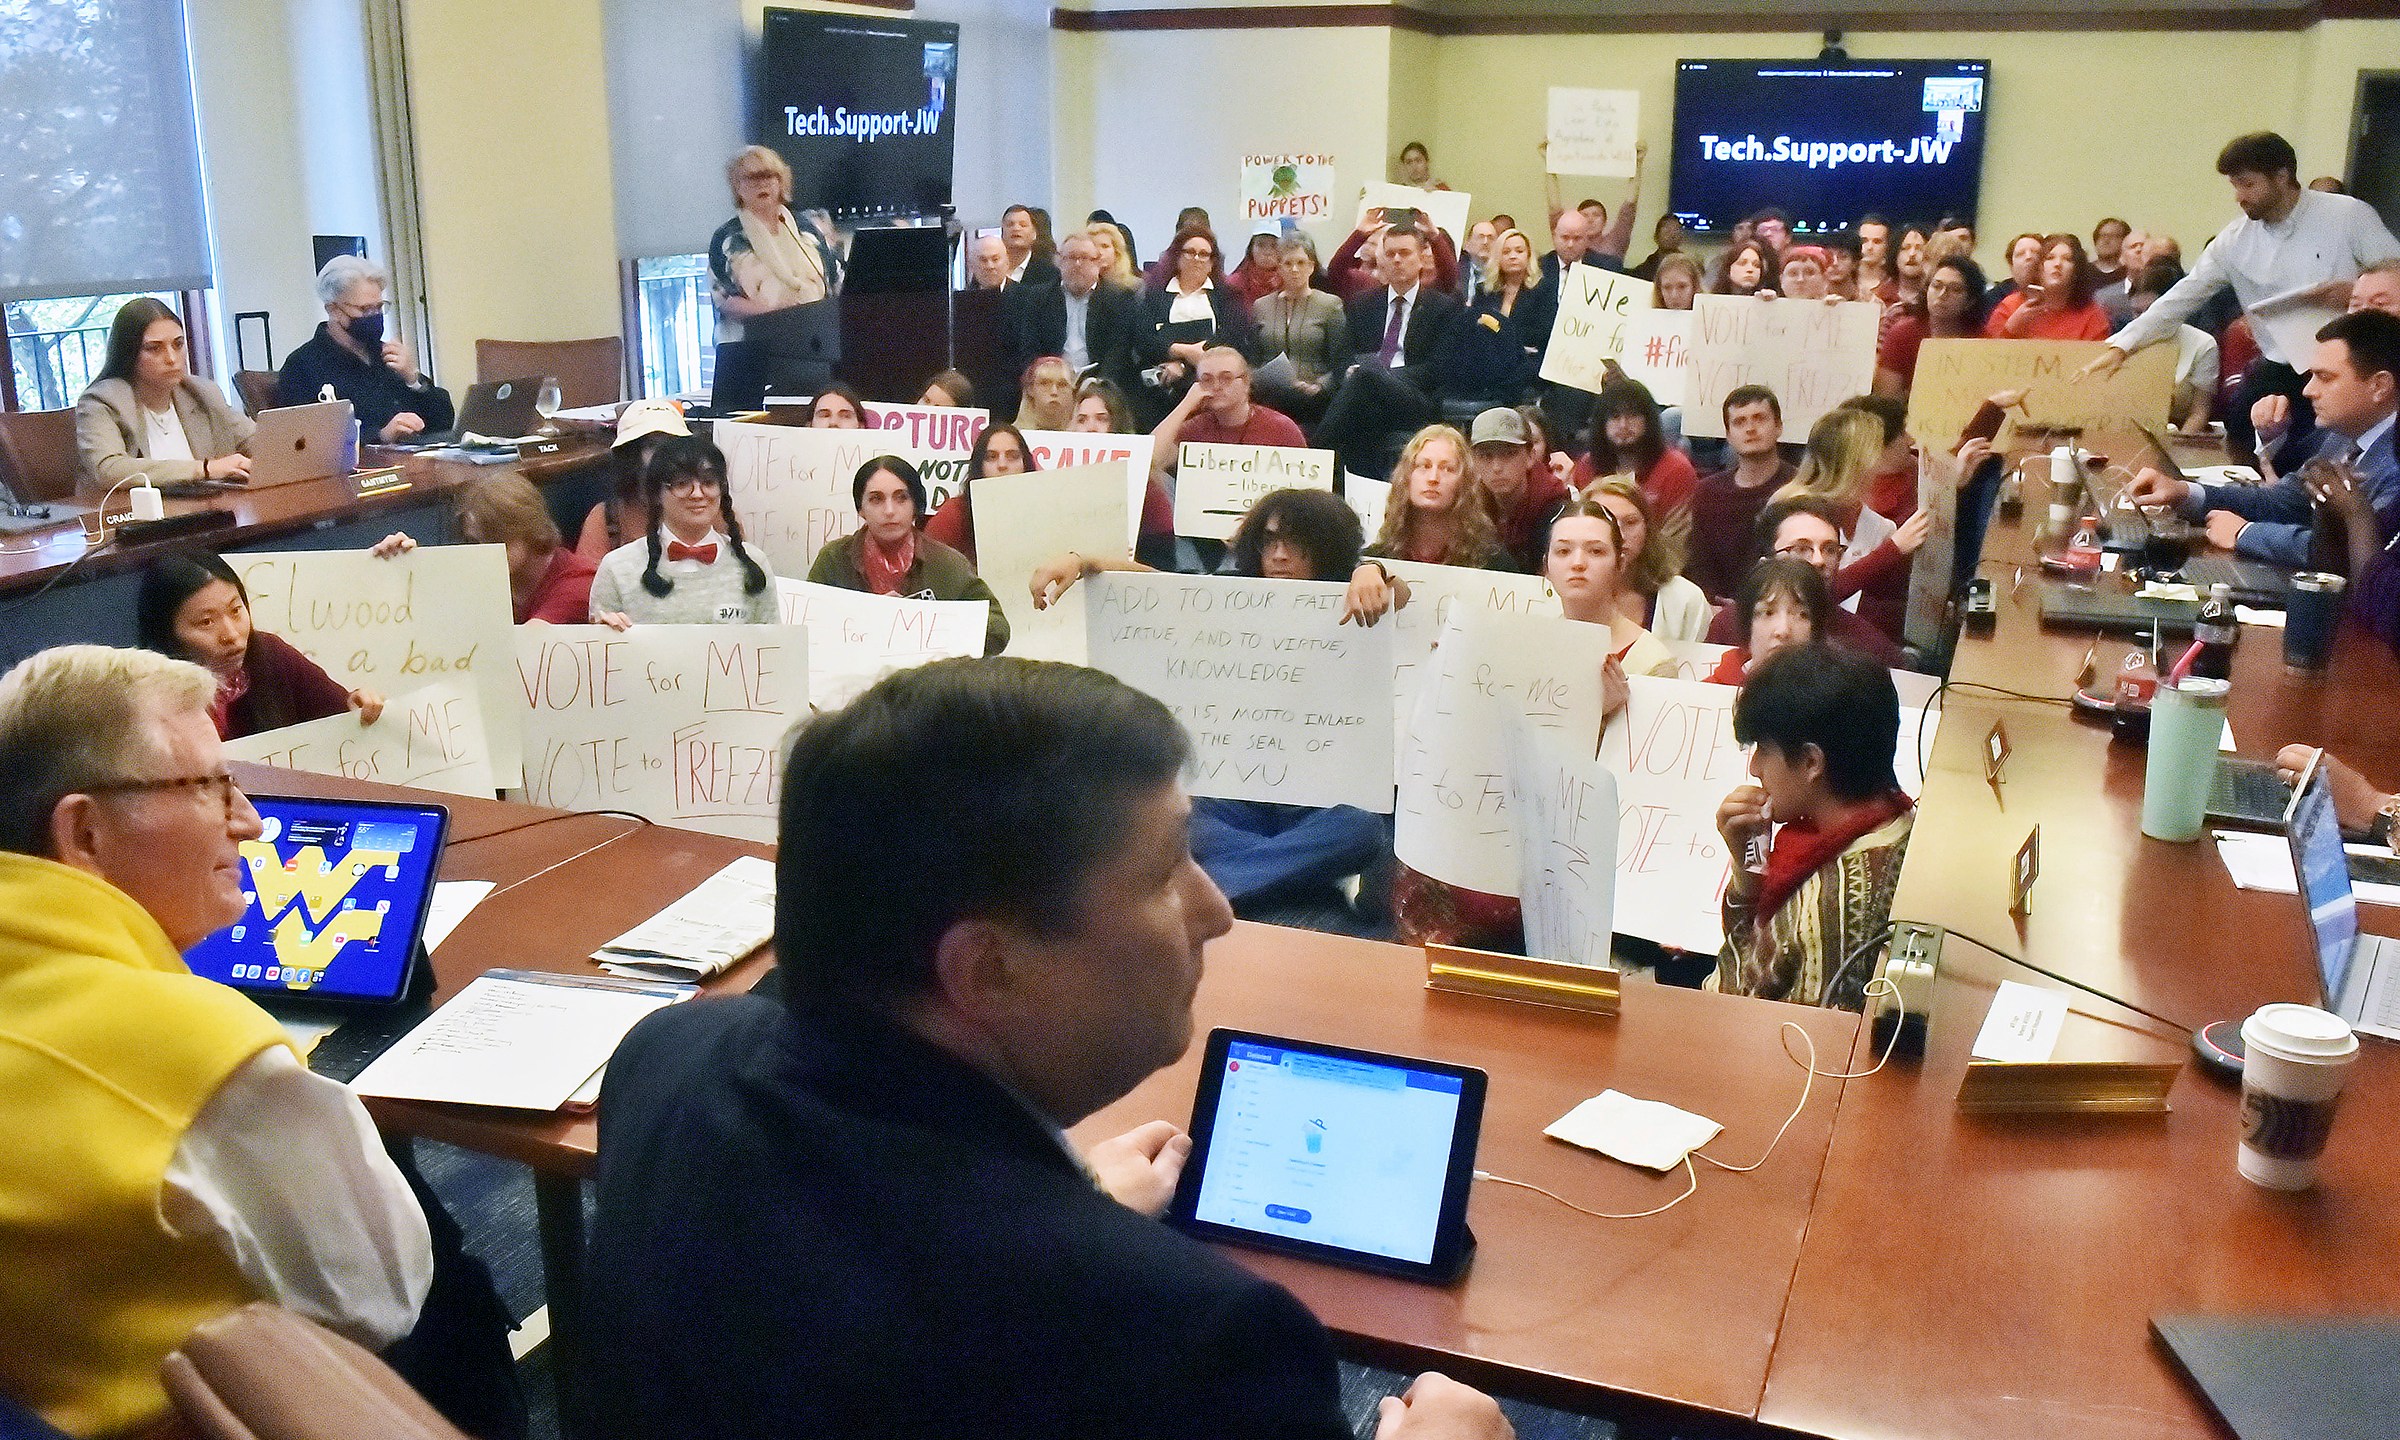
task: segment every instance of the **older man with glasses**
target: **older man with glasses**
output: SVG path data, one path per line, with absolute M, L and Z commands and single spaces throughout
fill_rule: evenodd
M 216 684 L 206 669 L 150 652 L 75 645 L 39 653 L 0 677 L 0 1336 L 0 1389 L 72 1436 L 123 1432 L 160 1420 L 168 1410 L 159 1365 L 201 1322 L 266 1297 L 380 1350 L 416 1330 L 435 1269 L 426 1216 L 353 1093 L 304 1067 L 276 1022 L 242 995 L 190 974 L 181 954 L 244 913 L 240 844 L 262 834 L 261 819 L 230 776 L 208 709 Z

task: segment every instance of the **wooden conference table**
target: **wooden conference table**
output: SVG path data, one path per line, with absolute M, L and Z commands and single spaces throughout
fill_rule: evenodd
M 2137 834 L 2143 755 L 2061 708 L 1976 693 L 1970 683 L 2064 698 L 2092 639 L 2039 627 L 2033 581 L 2008 594 L 2025 538 L 2001 528 L 1988 547 L 2003 606 L 1995 633 L 1963 641 L 1894 917 L 1949 926 L 1927 1055 L 1859 1080 L 1823 1080 L 1765 1167 L 1749 1175 L 1704 1168 L 1692 1198 L 1648 1220 L 1594 1220 L 1529 1191 L 1480 1183 L 1469 1212 L 1481 1249 L 1462 1285 L 1440 1290 L 1246 1251 L 1227 1252 L 1296 1291 L 1355 1358 L 1396 1368 L 1435 1367 L 1506 1395 L 1628 1419 L 1639 1432 L 1843 1437 L 2200 1437 L 2222 1433 L 2146 1333 L 2151 1314 L 2181 1310 L 2335 1313 L 2400 1309 L 2400 1183 L 2380 1153 L 2400 1114 L 2400 1051 L 2368 1041 L 2314 1193 L 2272 1195 L 2236 1175 L 2237 1097 L 2190 1068 L 2176 1080 L 2164 1118 L 1972 1119 L 1955 1107 L 1968 1048 L 1999 979 L 2052 985 L 1957 938 L 1969 934 L 2188 1025 L 2315 993 L 2295 898 L 2236 891 L 2210 846 L 2152 843 Z M 1866 1032 L 1848 1015 L 1630 984 L 1616 1021 L 1427 992 L 1417 951 L 1246 923 L 1212 947 L 1197 1020 L 1475 1063 L 1493 1075 L 1480 1167 L 1605 1211 L 1649 1210 L 1683 1188 L 1540 1137 L 1540 1128 L 1603 1087 L 1678 1104 L 1727 1124 L 1711 1152 L 1738 1164 L 1754 1160 L 1798 1097 L 1801 1073 L 1778 1043 L 1784 1020 L 1805 1026 L 1824 1070 L 1872 1063 Z M 583 970 L 590 952 L 755 845 L 625 821 L 445 797 L 455 821 L 443 875 L 501 884 L 433 957 L 443 998 L 490 966 Z M 2389 726 L 2400 667 L 2376 647 L 2345 636 L 2328 683 L 2287 682 L 2274 631 L 2250 629 L 2237 656 L 2232 724 L 2244 753 L 2264 756 L 2289 739 L 2329 744 L 2381 786 L 2400 780 L 2400 748 Z M 583 1179 L 596 1158 L 592 1119 L 374 1102 L 384 1126 L 526 1163 L 536 1172 L 560 1373 L 575 1364 Z M 2065 1052 L 2180 1060 L 2183 1038 L 2108 1001 L 2074 992 Z M 1198 1049 L 1078 1129 L 1085 1140 L 1152 1118 L 1187 1119 Z M 2006 862 L 2035 821 L 2043 823 L 2045 875 L 2022 922 L 2007 913 Z M 409 793 L 245 766 L 243 779 L 286 793 Z M 1983 781 L 1981 740 L 2005 716 L 2015 752 L 1999 794 Z M 765 972 L 757 956 L 711 986 L 739 990 Z M 2367 909 L 2369 928 L 2400 934 L 2394 911 Z

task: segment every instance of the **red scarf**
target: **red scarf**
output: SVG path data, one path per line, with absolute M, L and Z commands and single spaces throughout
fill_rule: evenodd
M 1858 808 L 1846 824 L 1835 830 L 1821 830 L 1814 820 L 1799 820 L 1783 825 L 1776 835 L 1753 912 L 1756 924 L 1763 928 L 1809 877 L 1859 839 L 1913 809 L 1913 801 L 1896 788 L 1876 797 Z
M 246 665 L 237 665 L 230 673 L 211 670 L 217 681 L 217 687 L 209 706 L 209 715 L 221 739 L 233 738 L 231 732 L 230 709 L 247 695 L 250 685 L 250 677 Z
M 888 549 L 862 528 L 861 567 L 869 592 L 881 595 L 897 595 L 916 561 L 918 533 L 912 528 L 897 546 Z
M 1719 660 L 1713 670 L 1703 678 L 1705 682 L 1739 687 L 1744 681 L 1749 660 L 1746 650 L 1737 647 L 1728 650 Z

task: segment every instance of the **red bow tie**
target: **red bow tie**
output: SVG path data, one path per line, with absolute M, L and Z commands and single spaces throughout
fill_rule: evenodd
M 717 559 L 718 547 L 714 542 L 700 545 L 687 545 L 680 542 L 670 542 L 666 548 L 666 558 L 670 561 L 696 561 L 704 565 L 713 565 Z

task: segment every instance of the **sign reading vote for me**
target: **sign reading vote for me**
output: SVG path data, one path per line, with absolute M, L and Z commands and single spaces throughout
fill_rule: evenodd
M 1562 266 L 1556 318 L 1539 376 L 1545 380 L 1597 393 L 1607 378 L 1604 362 L 1619 359 L 1628 342 L 1630 323 L 1653 307 L 1652 284 L 1632 276 L 1590 265 Z
M 1723 436 L 1722 403 L 1726 395 L 1742 385 L 1764 384 L 1774 391 L 1781 403 L 1786 434 L 1805 435 L 1818 419 L 1844 401 L 1869 392 L 1873 379 L 1881 311 L 1879 303 L 1703 295 L 1695 297 L 1685 407 L 1685 433 L 1711 437 Z
M 828 585 L 779 578 L 776 582 L 782 622 L 808 630 L 809 693 L 815 706 L 828 710 L 843 705 L 884 675 L 941 658 L 983 654 L 991 602 L 980 600 L 946 601 L 866 593 Z
M 899 431 L 817 429 L 729 422 L 718 422 L 713 435 L 728 461 L 729 502 L 744 528 L 747 543 L 760 554 L 772 574 L 805 577 L 818 552 L 829 542 L 856 530 L 860 522 L 851 494 L 858 468 L 877 455 L 894 454 L 917 466 L 928 492 L 929 512 L 964 484 L 967 452 L 946 453 L 901 444 Z
M 224 751 L 228 759 L 261 763 L 271 767 L 490 798 L 496 790 L 479 702 L 473 691 L 458 680 L 447 680 L 388 698 L 381 716 L 370 726 L 350 712 L 226 741 Z
M 1392 809 L 1392 726 L 1385 686 L 1391 669 L 1389 630 L 1341 625 L 1344 584 L 1222 577 L 1104 574 L 1091 579 L 1087 611 L 1089 663 L 1168 705 L 1191 733 L 1195 751 L 1193 794 L 1314 806 L 1346 804 L 1381 813 Z
M 1181 447 L 1176 484 L 1176 533 L 1189 537 L 1229 540 L 1256 501 L 1271 491 L 1288 488 L 1331 490 L 1339 463 L 1332 451 L 1186 441 Z
M 775 839 L 783 737 L 808 710 L 808 631 L 798 626 L 661 626 L 619 632 L 602 626 L 527 626 L 518 632 L 517 674 L 526 753 L 525 782 L 529 802 L 571 810 L 623 809 L 663 823 L 763 842 Z
M 479 698 L 494 777 L 504 786 L 516 784 L 520 754 L 508 661 L 514 653 L 512 608 L 503 546 L 428 546 L 388 559 L 360 550 L 238 554 L 229 558 L 248 591 L 254 623 L 296 646 L 346 687 L 370 689 L 389 698 L 445 679 L 460 679 Z

